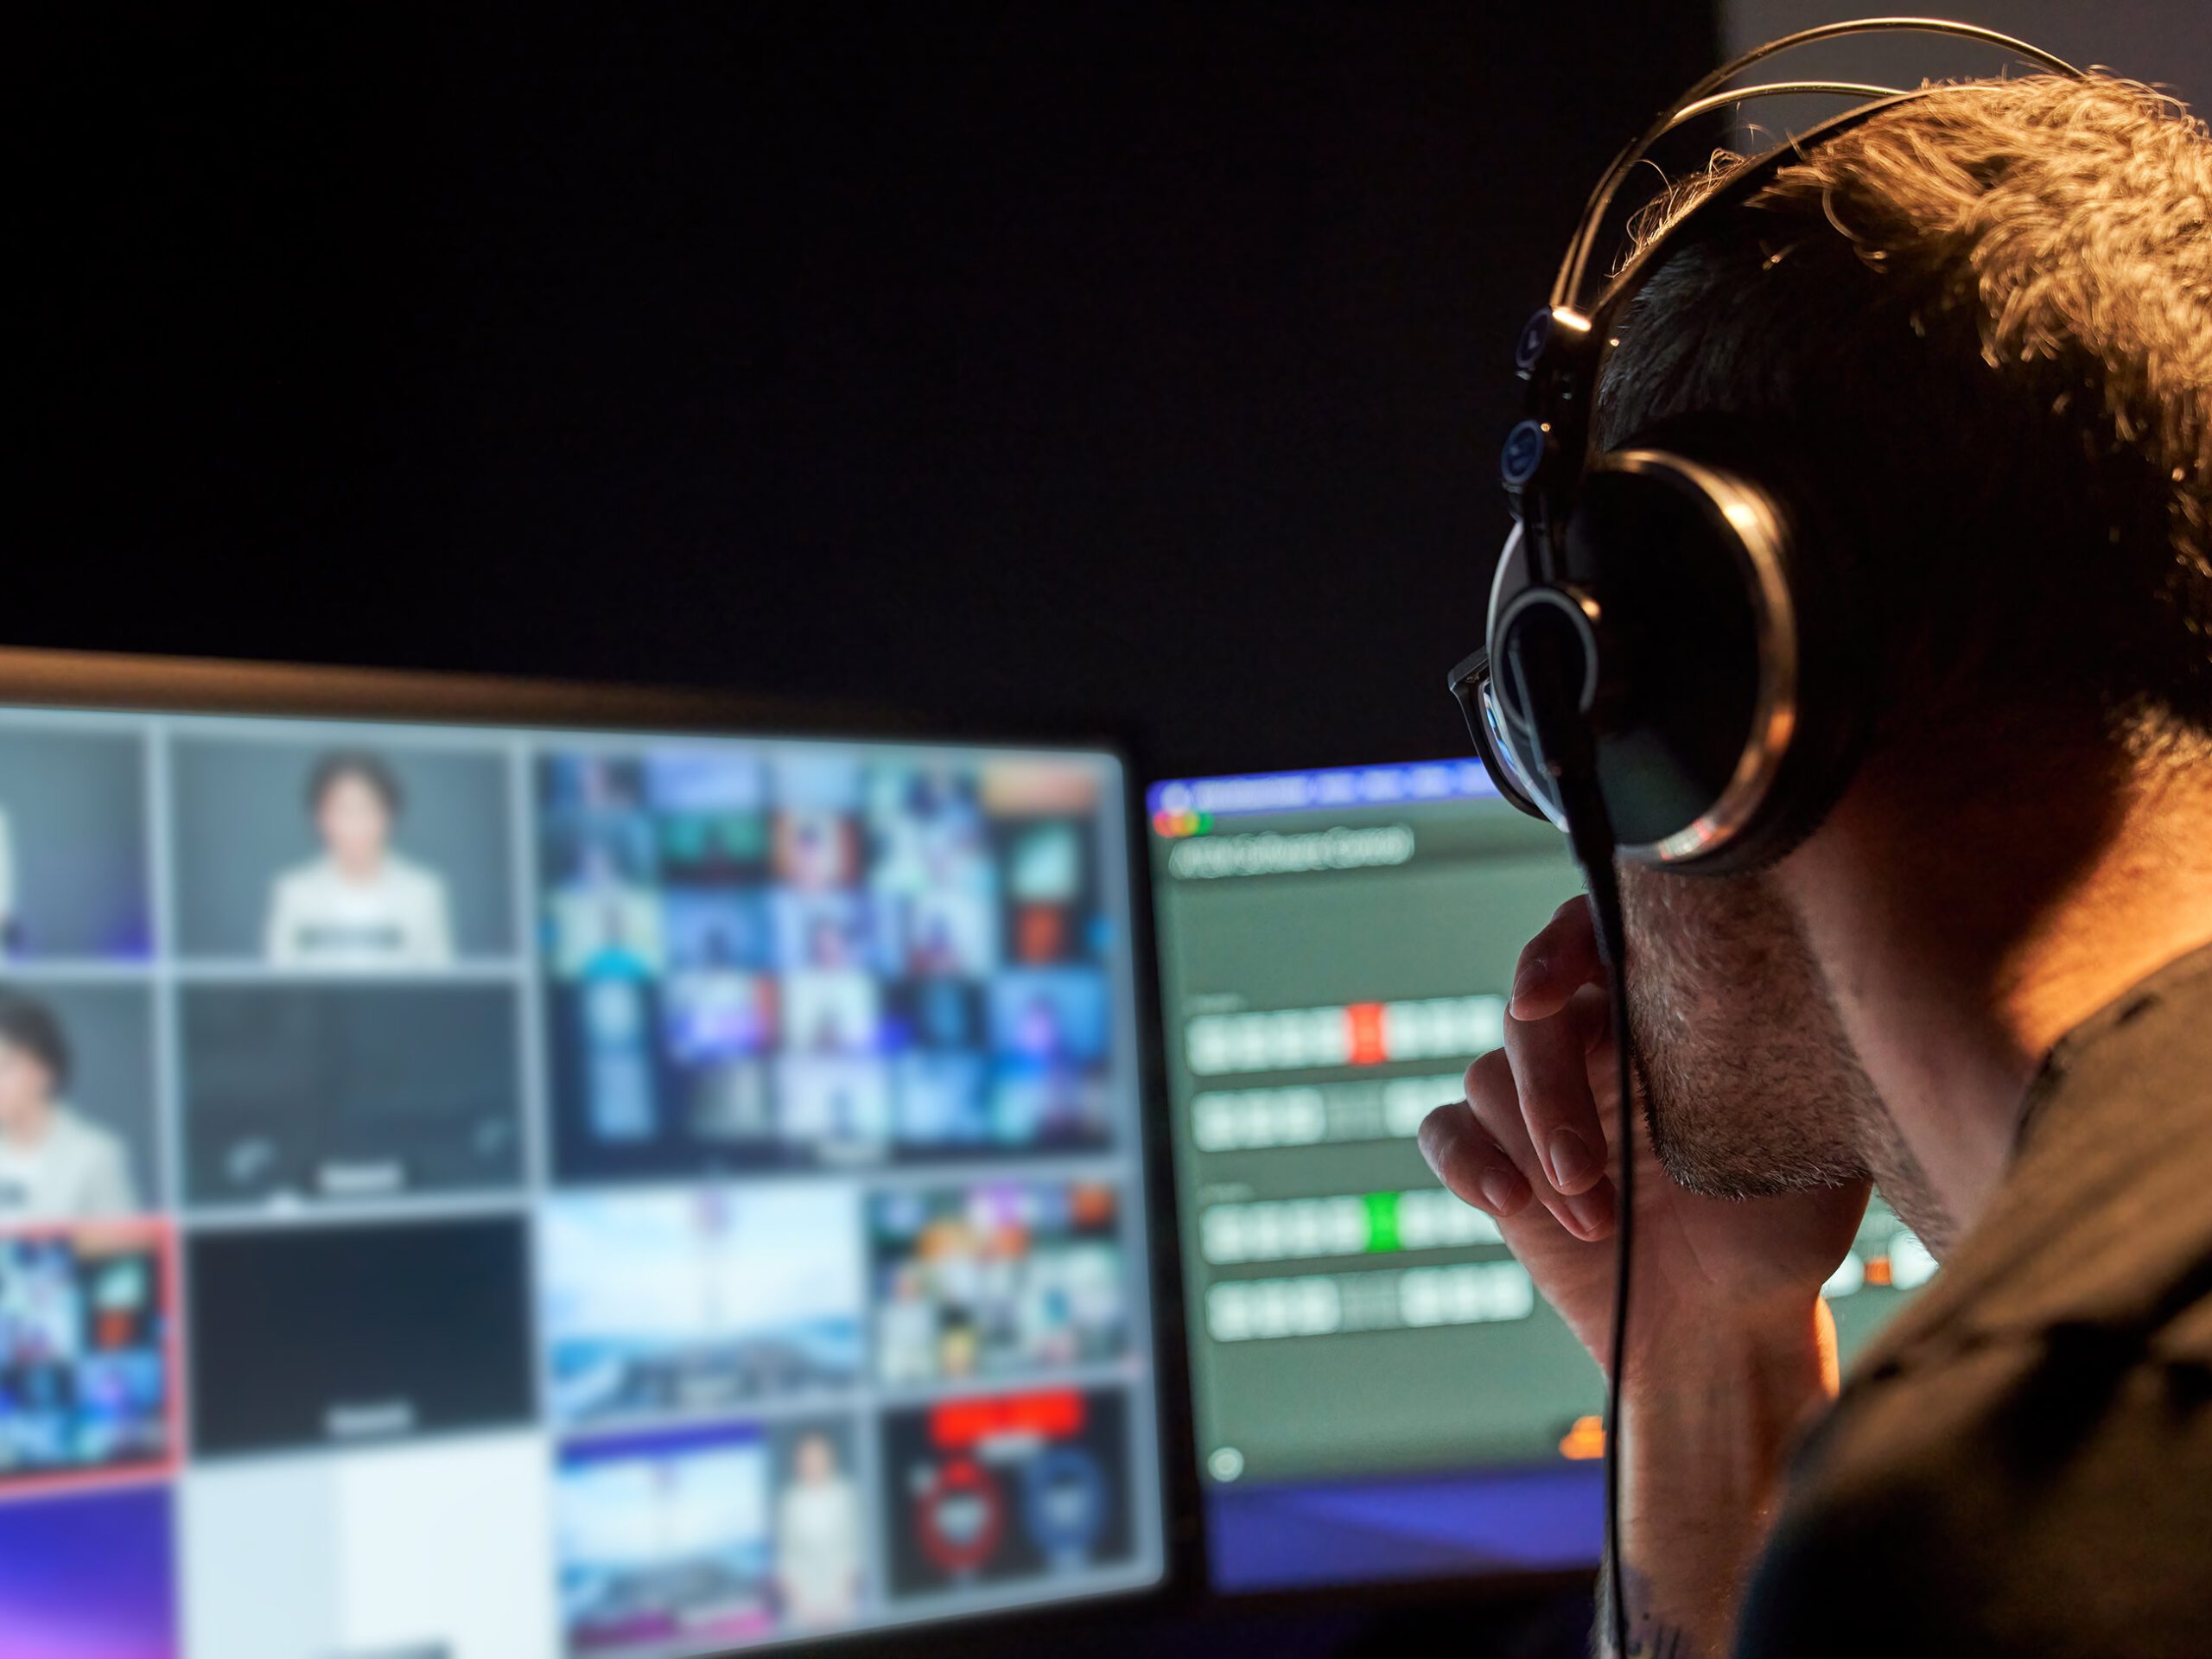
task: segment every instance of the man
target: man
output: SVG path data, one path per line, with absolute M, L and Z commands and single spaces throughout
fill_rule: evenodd
M 1815 148 L 1724 224 L 1672 257 L 1625 315 L 1599 388 L 1601 444 L 1676 415 L 1735 418 L 1780 438 L 1845 526 L 1860 663 L 1880 690 L 1868 748 L 1840 799 L 1810 837 L 1763 872 L 1715 879 L 1625 868 L 1630 1009 L 1646 1101 L 1629 1351 L 1610 1353 L 1616 1114 L 1603 982 L 1581 901 L 1566 906 L 1522 955 L 1503 1048 L 1468 1069 L 1465 1097 L 1423 1125 L 1422 1149 L 1452 1192 L 1492 1215 L 1546 1296 L 1624 1386 L 1624 1582 L 1634 1652 L 1656 1655 L 2196 1654 L 2212 1650 L 2212 145 L 2201 125 L 2130 84 L 2037 77 L 1942 92 L 1882 113 Z M 1872 1179 L 1946 1265 L 1834 1393 L 1832 1337 L 1818 1291 L 1847 1250 Z
M 19 993 L 0 990 L 0 1222 L 69 1220 L 126 1215 L 138 1208 L 127 1156 L 118 1138 L 73 1110 L 61 1097 L 69 1083 L 73 1059 L 62 1027 L 45 1003 Z

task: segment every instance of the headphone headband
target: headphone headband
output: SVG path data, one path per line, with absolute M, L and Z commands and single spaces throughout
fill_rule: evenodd
M 1806 151 L 1893 108 L 1939 92 L 1961 89 L 1936 86 L 1907 91 L 1852 87 L 1842 84 L 1803 82 L 1744 90 L 1746 95 L 1869 91 L 1878 94 L 1872 100 L 1842 112 L 1727 172 L 1720 181 L 1633 254 L 1608 280 L 1592 302 L 1587 314 L 1594 329 L 1615 317 L 1653 270 L 1680 248 L 1766 187 L 1783 167 L 1802 159 Z M 1702 101 L 1707 110 L 1738 95 L 1729 93 Z
M 1906 95 L 1902 89 L 1863 87 L 1847 83 L 1802 81 L 1720 92 L 1729 80 L 1764 60 L 1821 41 L 1876 34 L 1929 33 L 1999 47 L 2069 78 L 2083 79 L 2083 72 L 2073 64 L 2026 41 L 1989 29 L 1948 20 L 1913 16 L 1889 16 L 1845 21 L 1805 29 L 1762 45 L 1717 67 L 1692 86 L 1618 154 L 1591 194 L 1555 276 L 1549 302 L 1551 308 L 1576 310 L 1595 240 L 1622 183 L 1655 144 L 1686 121 L 1731 102 L 1785 93 L 1866 93 L 1892 99 Z M 1794 151 L 1800 140 L 1785 143 L 1748 165 L 1757 167 Z

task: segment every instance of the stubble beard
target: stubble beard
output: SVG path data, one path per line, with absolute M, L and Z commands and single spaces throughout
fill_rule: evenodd
M 1840 1185 L 1875 1174 L 1869 1149 L 1896 1141 L 1885 1109 L 1849 1042 L 1796 918 L 1764 874 L 1701 879 L 1629 867 L 1622 880 L 1629 940 L 1630 1012 L 1654 1147 L 1669 1176 L 1691 1192 L 1714 1198 L 1745 1198 Z

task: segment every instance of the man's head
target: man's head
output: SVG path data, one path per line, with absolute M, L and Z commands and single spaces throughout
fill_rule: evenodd
M 1687 415 L 1736 418 L 1773 443 L 1834 524 L 1882 747 L 1929 747 L 1929 722 L 1980 725 L 2023 707 L 2088 712 L 2115 734 L 2142 721 L 2212 732 L 2212 138 L 2175 107 L 2126 82 L 2038 77 L 1938 89 L 1834 137 L 1664 262 L 1621 317 L 1599 389 L 1598 440 L 1614 448 L 1658 421 Z M 1654 204 L 1651 232 L 1694 205 L 1734 164 L 1727 157 Z
M 15 992 L 0 990 L 0 1132 L 21 1133 L 39 1128 L 49 1115 L 58 1095 L 67 1087 L 71 1070 L 71 1052 L 60 1023 L 44 1003 Z
M 1845 621 L 1870 693 L 1868 752 L 1853 790 L 1880 778 L 1885 801 L 1920 834 L 1970 796 L 2054 776 L 2090 791 L 2137 769 L 2202 763 L 2212 742 L 2212 140 L 2171 105 L 2123 82 L 2036 78 L 1942 90 L 1880 114 L 1823 143 L 1666 261 L 1621 317 L 1599 391 L 1599 439 L 1614 448 L 1656 422 L 1688 415 L 1737 419 L 1774 444 L 1827 523 L 1848 596 Z M 1655 874 L 1629 883 L 1635 1014 L 1651 1088 L 1655 1141 L 1677 1178 L 1702 1191 L 1750 1192 L 1842 1179 L 1876 1154 L 1880 1111 L 1783 886 L 1771 872 L 1713 880 Z M 1686 209 L 1727 171 L 1726 160 L 1656 206 L 1655 225 Z M 1777 1122 L 1777 1099 L 1812 1103 Z

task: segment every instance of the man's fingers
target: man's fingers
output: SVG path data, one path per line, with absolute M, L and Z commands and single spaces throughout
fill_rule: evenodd
M 1558 1012 L 1578 988 L 1597 977 L 1600 969 L 1595 932 L 1586 897 L 1578 895 L 1560 906 L 1551 920 L 1528 942 L 1520 955 L 1509 1001 L 1509 1014 L 1524 1020 L 1543 1020 Z
M 1586 1027 L 1591 1007 L 1585 998 L 1568 1001 L 1549 1018 L 1527 1021 L 1509 1014 L 1504 1026 L 1505 1052 L 1517 1092 L 1520 1109 L 1546 1180 L 1557 1192 L 1570 1196 L 1588 1192 L 1605 1173 L 1607 1139 L 1590 1084 L 1586 1058 L 1590 1046 Z
M 1470 1065 L 1465 1078 L 1466 1101 L 1478 1127 L 1512 1161 L 1545 1209 L 1572 1235 L 1587 1240 L 1604 1236 L 1611 1229 L 1613 1213 L 1611 1182 L 1604 1179 L 1578 1195 L 1562 1195 L 1553 1186 L 1534 1147 L 1509 1054 L 1496 1050 Z
M 1419 1128 L 1417 1140 L 1422 1154 L 1441 1183 L 1463 1201 L 1502 1220 L 1517 1213 L 1529 1203 L 1532 1189 L 1509 1157 L 1480 1128 L 1466 1102 L 1442 1104 L 1430 1112 Z

